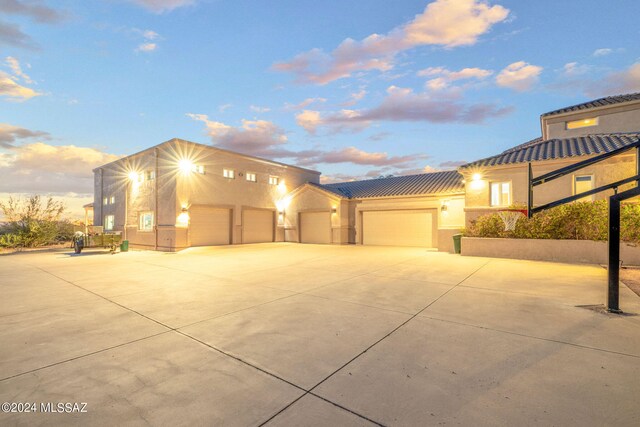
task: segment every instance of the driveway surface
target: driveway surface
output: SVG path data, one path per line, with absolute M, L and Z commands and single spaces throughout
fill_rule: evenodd
M 66 252 L 0 256 L 0 402 L 29 403 L 32 413 L 0 413 L 0 425 L 267 425 L 272 426 L 461 425 L 640 425 L 640 308 L 640 298 L 621 284 L 621 307 L 628 315 L 612 315 L 577 306 L 603 304 L 606 294 L 606 272 L 602 267 L 459 256 L 411 248 L 307 245 L 281 243 L 193 249 L 176 254 L 135 251 L 114 255 L 85 252 L 79 256 Z

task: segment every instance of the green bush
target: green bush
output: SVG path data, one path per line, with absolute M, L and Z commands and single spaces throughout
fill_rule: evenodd
M 536 214 L 531 218 L 522 217 L 518 221 L 513 231 L 505 231 L 503 222 L 498 213 L 487 214 L 471 222 L 470 226 L 464 232 L 465 236 L 534 239 L 569 239 L 603 241 L 608 239 L 608 209 L 607 202 L 603 200 L 591 202 L 577 202 L 559 206 Z M 621 240 L 629 242 L 640 243 L 640 206 L 633 204 L 623 204 L 621 208 Z
M 11 198 L 5 203 L 0 203 L 0 208 L 6 220 L 0 227 L 0 247 L 16 248 L 23 247 L 35 247 L 53 244 L 70 240 L 73 234 L 73 224 L 66 220 L 62 220 L 61 217 L 65 209 L 64 205 L 50 197 L 44 202 L 40 196 L 36 195 L 24 200 Z

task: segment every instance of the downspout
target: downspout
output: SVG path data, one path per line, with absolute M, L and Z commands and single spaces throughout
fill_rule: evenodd
M 154 223 L 155 231 L 155 245 L 154 250 L 158 251 L 158 225 L 159 221 L 158 214 L 158 203 L 159 199 L 158 192 L 158 182 L 159 178 L 158 167 L 158 148 L 154 148 L 155 156 L 155 203 L 154 210 L 155 210 L 154 214 L 155 224 Z
M 104 205 L 104 169 L 100 167 L 100 197 L 97 204 L 100 208 L 99 209 L 100 215 L 99 220 L 99 224 L 101 224 L 103 228 L 104 226 L 103 220 L 104 218 L 104 211 L 103 213 Z M 94 214 L 94 220 L 95 218 L 95 212 Z

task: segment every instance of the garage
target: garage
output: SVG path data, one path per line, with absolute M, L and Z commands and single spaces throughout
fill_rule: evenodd
M 231 210 L 227 209 L 204 206 L 192 206 L 190 210 L 190 234 L 191 246 L 200 246 L 227 245 L 231 243 Z
M 302 212 L 300 215 L 300 242 L 304 243 L 327 244 L 331 243 L 331 212 Z
M 433 210 L 389 210 L 387 211 L 364 211 L 362 214 L 362 244 L 367 245 L 433 247 Z
M 243 209 L 243 234 L 242 239 L 243 243 L 251 243 L 274 242 L 274 224 L 275 212 L 271 210 L 257 209 Z

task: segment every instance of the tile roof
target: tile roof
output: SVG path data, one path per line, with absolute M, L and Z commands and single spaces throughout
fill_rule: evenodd
M 543 117 L 565 113 L 570 112 L 574 112 L 603 106 L 616 104 L 636 100 L 640 100 L 640 92 L 637 93 L 609 96 L 563 108 L 542 114 Z
M 318 186 L 328 191 L 346 198 L 354 199 L 380 197 L 415 195 L 436 194 L 447 194 L 464 192 L 463 177 L 456 171 L 443 171 L 439 172 L 430 173 L 355 181 L 321 185 Z
M 462 166 L 463 169 L 472 166 L 491 166 L 521 163 L 599 154 L 606 153 L 632 144 L 640 140 L 640 133 L 621 133 L 617 134 L 595 134 L 571 138 L 542 140 L 541 137 L 507 150 L 500 154 L 476 161 Z

